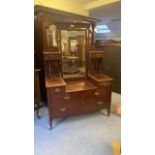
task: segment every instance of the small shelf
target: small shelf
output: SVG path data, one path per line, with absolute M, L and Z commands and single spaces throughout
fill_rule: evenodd
M 53 87 L 62 86 L 66 86 L 66 84 L 62 77 L 54 77 L 50 78 L 46 78 L 46 87 Z

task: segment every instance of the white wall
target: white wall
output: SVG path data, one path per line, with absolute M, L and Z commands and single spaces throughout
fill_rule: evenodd
M 107 34 L 96 34 L 96 39 L 102 40 L 103 39 L 112 39 L 121 40 L 121 1 L 113 3 L 97 8 L 90 11 L 90 16 L 101 20 L 101 22 L 96 25 L 105 24 L 109 27 L 109 28 L 111 31 L 111 33 Z

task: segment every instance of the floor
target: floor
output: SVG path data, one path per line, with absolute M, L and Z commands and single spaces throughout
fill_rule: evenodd
M 79 116 L 70 117 L 63 119 L 55 119 L 53 123 L 53 129 L 48 131 L 48 111 L 46 107 L 42 107 L 40 111 L 42 118 L 38 120 L 35 115 L 34 124 L 34 147 L 35 155 L 96 155 L 113 155 L 112 141 L 116 140 L 120 142 L 121 136 L 121 118 L 113 113 L 108 117 L 106 115 L 104 110 L 100 112 L 90 113 L 91 114 L 86 114 Z M 112 97 L 112 106 L 118 102 L 120 102 L 120 95 L 113 92 Z

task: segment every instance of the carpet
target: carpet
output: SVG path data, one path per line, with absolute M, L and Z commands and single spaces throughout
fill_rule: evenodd
M 82 116 L 77 116 L 69 117 L 65 119 L 55 119 L 53 123 L 53 128 L 52 130 L 48 130 L 48 111 L 46 107 L 42 107 L 40 111 L 40 116 L 41 114 L 42 118 L 38 120 L 35 116 L 34 123 L 34 154 L 37 155 L 96 155 L 113 155 L 112 142 L 114 140 L 120 141 L 120 126 L 121 120 L 120 122 L 120 117 L 114 114 L 112 114 L 108 117 L 102 113 L 100 112 L 93 113 L 81 115 Z

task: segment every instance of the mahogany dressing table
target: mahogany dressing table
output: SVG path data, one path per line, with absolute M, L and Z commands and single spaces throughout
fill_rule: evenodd
M 64 117 L 82 114 L 96 111 L 100 111 L 102 109 L 107 109 L 107 114 L 110 115 L 111 99 L 112 78 L 102 74 L 102 62 L 105 58 L 104 57 L 104 52 L 97 50 L 94 46 L 94 31 L 95 25 L 99 20 L 93 18 L 77 15 L 48 8 L 39 6 L 36 6 L 36 36 L 39 36 L 36 39 L 36 45 L 37 49 L 35 50 L 38 55 L 38 65 L 41 64 L 44 74 L 44 78 L 46 91 L 48 107 L 49 117 L 49 122 L 50 130 L 52 127 L 52 120 L 55 118 Z M 74 64 L 67 66 L 67 71 L 70 71 L 70 74 L 65 74 L 66 69 L 63 64 L 64 52 L 68 57 L 72 55 L 70 48 L 70 46 L 76 47 L 77 51 L 75 57 L 78 57 L 81 63 L 80 65 L 74 65 Z M 77 39 L 77 43 L 73 42 L 69 47 L 68 43 L 68 38 L 71 38 L 73 36 Z M 78 69 L 78 72 L 73 72 Z

